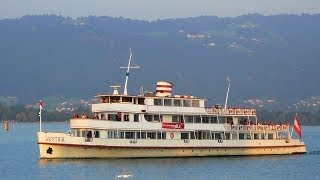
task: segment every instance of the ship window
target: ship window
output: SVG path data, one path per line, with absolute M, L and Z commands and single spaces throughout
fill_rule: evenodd
M 94 131 L 94 137 L 96 138 L 100 138 L 100 131 Z
M 157 132 L 157 139 L 161 139 L 162 137 L 161 133 L 162 134 L 161 132 Z
M 166 133 L 162 132 L 162 139 L 166 139 Z
M 109 97 L 104 97 L 101 99 L 102 103 L 109 103 Z
M 181 135 L 181 139 L 189 139 L 189 133 L 187 132 L 182 132 Z
M 216 139 L 223 139 L 223 134 L 221 133 L 214 133 L 215 140 Z
M 138 104 L 143 105 L 144 105 L 144 98 L 138 98 Z
M 76 136 L 79 137 L 80 137 L 81 131 L 80 130 L 76 130 Z
M 209 117 L 207 116 L 203 116 L 202 119 L 202 123 L 209 123 Z
M 261 139 L 264 140 L 265 138 L 265 133 L 261 133 Z
M 251 137 L 251 134 L 250 133 L 246 133 L 245 137 L 246 135 L 246 139 L 249 139 L 250 141 Z
M 107 137 L 109 138 L 113 138 L 114 136 L 113 137 L 114 132 L 112 131 L 108 131 Z
M 127 102 L 131 103 L 132 101 L 132 97 L 122 97 L 122 102 L 124 102 L 129 103 Z
M 194 132 L 190 132 L 190 139 L 196 139 L 195 133 Z
M 135 132 L 126 132 L 125 134 L 125 138 L 128 139 L 135 139 Z
M 156 132 L 147 132 L 147 139 L 156 139 Z
M 194 119 L 194 123 L 201 123 L 201 117 L 199 116 L 195 116 Z
M 124 137 L 125 133 L 126 132 L 121 131 L 120 134 L 120 139 L 124 139 L 125 135 Z
M 210 123 L 217 123 L 217 117 L 210 117 Z
M 183 100 L 183 106 L 186 107 L 190 107 L 191 105 L 190 100 Z
M 153 121 L 161 122 L 162 120 L 161 119 L 161 115 L 154 115 L 153 117 Z
M 181 100 L 179 99 L 174 99 L 174 106 L 181 106 Z
M 164 99 L 164 106 L 172 106 L 172 99 Z
M 124 117 L 124 121 L 129 121 L 129 115 L 125 114 Z
M 152 117 L 154 116 L 150 115 L 144 115 L 145 120 L 149 122 L 151 122 L 152 121 Z
M 108 114 L 108 120 L 110 120 L 114 121 L 118 120 L 118 114 Z
M 231 133 L 231 138 L 234 140 L 238 139 L 237 134 L 238 133 Z
M 82 138 L 83 137 L 86 137 L 87 133 L 86 129 L 85 131 L 84 129 L 81 133 Z
M 105 120 L 106 119 L 105 114 L 101 114 L 101 118 L 99 119 Z
M 239 133 L 239 139 L 245 139 L 244 136 L 245 138 L 244 134 L 245 133 Z
M 141 132 L 141 139 L 146 139 L 146 132 Z
M 199 100 L 192 100 L 192 107 L 199 107 L 200 105 L 199 104 Z
M 259 139 L 259 134 L 258 133 L 254 133 L 254 139 Z
M 185 122 L 188 123 L 193 123 L 193 116 L 185 116 Z
M 232 139 L 230 137 L 230 133 L 225 133 L 225 139 L 227 140 Z
M 112 137 L 116 138 L 119 138 L 118 133 L 117 131 L 114 131 L 114 136 Z
M 172 122 L 179 122 L 179 116 L 175 115 L 173 115 L 172 118 Z
M 158 106 L 162 106 L 163 102 L 162 104 L 162 99 L 154 99 L 154 105 Z
M 120 101 L 120 96 L 111 96 L 110 99 L 111 103 L 119 103 Z
M 268 139 L 274 139 L 274 134 L 272 133 L 268 133 Z
M 134 122 L 139 122 L 139 114 L 134 114 Z

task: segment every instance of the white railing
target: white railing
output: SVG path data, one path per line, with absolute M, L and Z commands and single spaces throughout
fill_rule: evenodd
M 290 125 L 286 124 L 281 124 L 269 125 L 265 125 L 259 124 L 257 125 L 235 125 L 225 126 L 227 130 L 259 130 L 263 131 L 268 130 L 285 131 L 288 131 L 290 129 Z
M 206 112 L 210 114 L 223 115 L 243 115 L 254 116 L 256 115 L 256 111 L 255 109 L 239 108 L 230 108 L 226 109 L 212 108 L 206 108 Z

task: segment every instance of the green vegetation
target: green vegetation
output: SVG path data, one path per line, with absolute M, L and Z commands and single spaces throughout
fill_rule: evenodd
M 0 119 L 1 121 L 6 120 L 13 120 L 16 122 L 35 122 L 39 121 L 39 109 L 31 108 L 26 108 L 23 106 L 0 106 Z M 42 111 L 42 119 L 43 121 L 54 122 L 62 122 L 67 121 L 71 118 L 73 113 L 79 114 L 83 114 L 83 113 L 91 115 L 90 113 L 90 109 L 80 108 L 79 107 L 76 111 L 72 112 L 46 111 L 47 110 Z
M 35 122 L 39 121 L 39 109 L 31 108 L 26 108 L 22 106 L 0 106 L 0 121 L 7 120 L 13 120 L 17 122 Z M 295 112 L 281 111 L 277 111 L 259 110 L 258 113 L 258 118 L 260 122 L 280 122 L 284 123 L 287 122 L 292 124 L 295 117 Z M 83 108 L 81 107 L 73 112 L 43 111 L 43 121 L 52 122 L 63 122 L 67 121 L 71 118 L 73 114 L 89 114 L 91 117 L 92 115 L 89 108 Z M 298 112 L 298 117 L 300 121 L 301 125 L 320 125 L 319 118 L 320 120 L 320 111 L 316 112 Z

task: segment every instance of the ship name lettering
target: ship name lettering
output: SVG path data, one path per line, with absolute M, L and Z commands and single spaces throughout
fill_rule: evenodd
M 49 142 L 64 142 L 64 137 L 46 137 L 46 141 Z

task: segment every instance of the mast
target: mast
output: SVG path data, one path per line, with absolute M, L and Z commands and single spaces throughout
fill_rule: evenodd
M 224 109 L 228 108 L 227 107 L 227 105 L 229 93 L 230 88 L 231 80 L 228 76 L 227 79 L 226 79 L 228 83 L 227 93 L 226 96 Z
M 125 82 L 123 95 L 127 95 L 127 88 L 128 80 L 129 76 L 130 68 L 141 68 L 138 66 L 131 67 L 132 56 L 132 52 L 130 47 L 130 53 L 129 57 L 128 66 L 126 67 L 119 67 L 121 68 L 125 68 L 127 69 L 126 73 L 126 77 Z

